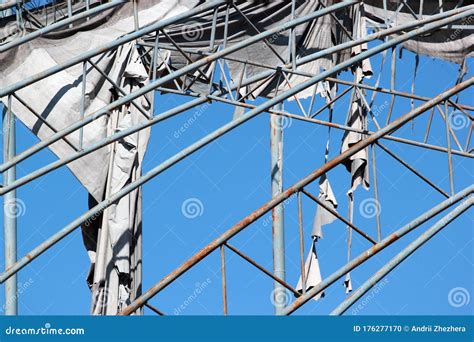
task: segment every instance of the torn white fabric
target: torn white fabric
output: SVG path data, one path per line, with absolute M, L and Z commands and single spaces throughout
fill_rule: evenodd
M 92 313 L 114 315 L 118 313 L 123 306 L 130 304 L 134 278 L 130 277 L 132 270 L 141 267 L 141 260 L 132 257 L 141 223 L 141 212 L 137 211 L 137 206 L 141 206 L 141 196 L 139 191 L 135 190 L 112 204 L 104 213 L 102 229 L 107 229 L 107 241 L 99 241 L 97 249 L 99 255 L 105 254 L 109 256 L 105 270 L 95 268 L 93 290 L 100 292 L 107 293 L 109 297 L 108 305 L 99 307 L 96 302 L 92 302 Z M 148 142 L 150 133 L 150 127 L 130 135 L 119 141 L 113 145 L 112 161 L 108 174 L 110 178 L 108 184 L 107 195 L 112 195 L 118 192 L 127 184 L 134 181 L 141 176 L 141 167 Z M 139 53 L 132 42 L 119 49 L 116 68 L 121 71 L 112 70 L 111 75 L 120 75 L 117 80 L 122 89 L 128 94 L 144 86 L 148 81 L 148 76 Z M 120 132 L 144 122 L 148 119 L 132 103 L 116 109 L 112 114 L 117 121 L 116 125 L 110 127 L 111 133 Z M 146 95 L 135 100 L 147 113 L 150 109 L 150 100 Z M 132 260 L 136 264 L 131 264 Z
M 346 294 L 352 292 L 352 283 L 350 273 L 347 273 L 344 280 L 344 285 Z
M 317 239 L 314 238 L 309 252 L 305 264 L 305 282 L 304 287 L 307 292 L 319 284 L 322 280 L 320 268 L 317 254 L 316 249 L 316 243 Z M 302 278 L 300 277 L 295 290 L 302 295 L 303 291 L 303 287 Z M 317 300 L 325 296 L 324 292 L 320 292 L 320 293 L 312 298 L 315 300 Z
M 351 186 L 349 192 L 352 193 L 360 184 L 367 190 L 369 186 L 368 151 L 367 147 L 354 154 L 345 162 L 346 168 L 351 174 Z M 346 125 L 357 130 L 367 130 L 367 114 L 365 108 L 361 102 L 359 94 L 355 93 L 354 97 L 355 97 L 350 106 L 349 116 Z M 341 152 L 342 153 L 365 138 L 366 135 L 362 133 L 351 131 L 346 131 L 343 137 Z
M 65 33 L 38 38 L 4 53 L 0 54 L 0 89 L 63 63 L 80 54 L 114 40 L 123 35 L 134 30 L 133 5 L 130 1 L 112 12 L 107 11 L 108 18 L 98 22 L 96 26 L 84 28 Z M 22 104 L 16 98 L 12 98 L 12 111 L 30 130 L 42 140 L 51 136 L 54 132 L 65 128 L 81 119 L 82 64 L 78 64 L 20 90 L 16 94 L 48 122 L 52 129 L 39 120 Z M 109 157 L 109 148 L 105 147 L 66 165 L 97 201 L 103 200 L 105 181 L 107 174 L 107 161 Z M 194 7 L 199 1 L 174 0 L 162 1 L 141 0 L 139 4 L 139 24 L 143 26 L 162 19 L 171 17 Z M 89 64 L 87 65 L 85 116 L 91 115 L 111 102 L 110 85 L 98 71 Z M 83 146 L 86 147 L 107 137 L 108 118 L 104 116 L 83 127 Z M 49 147 L 60 158 L 64 158 L 76 152 L 79 148 L 79 130 L 66 137 L 72 146 L 62 139 Z M 116 61 L 114 50 L 91 59 L 97 66 L 107 73 Z M 7 103 L 4 97 L 1 102 Z
M 402 47 L 415 53 L 442 59 L 460 64 L 465 58 L 474 56 L 474 34 L 471 30 L 467 30 L 451 27 L 445 27 L 421 36 L 418 36 L 403 43 Z M 369 23 L 370 21 L 377 30 L 377 24 L 387 23 L 391 26 L 402 25 L 422 18 L 424 19 L 441 11 L 447 11 L 458 7 L 459 1 L 453 0 L 444 0 L 441 7 L 437 1 L 427 1 L 387 2 L 387 8 L 383 8 L 382 2 L 378 0 L 365 0 L 365 7 Z M 472 15 L 457 23 L 457 25 L 472 25 Z
M 318 204 L 316 212 L 313 223 L 312 236 L 318 238 L 318 239 L 323 237 L 323 233 L 322 226 L 332 223 L 336 218 L 334 215 L 324 208 Z M 329 181 L 325 174 L 320 178 L 319 187 L 319 193 L 318 198 L 328 207 L 336 211 L 337 205 L 338 205 Z

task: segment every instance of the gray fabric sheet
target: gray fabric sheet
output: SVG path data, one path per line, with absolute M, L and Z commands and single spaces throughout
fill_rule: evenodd
M 94 292 L 92 312 L 99 314 L 116 314 L 139 290 L 140 284 L 134 283 L 133 278 L 139 279 L 140 265 L 141 194 L 138 190 L 115 203 L 97 218 L 91 218 L 91 227 L 83 227 L 84 241 L 94 267 L 89 280 Z M 58 65 L 86 51 L 100 46 L 134 30 L 133 4 L 126 4 L 76 25 L 44 36 L 0 55 L 0 87 L 4 87 Z M 30 108 L 13 99 L 12 111 L 34 134 L 43 139 L 81 119 L 82 65 L 77 65 L 16 92 Z M 69 168 L 91 195 L 91 203 L 103 200 L 106 194 L 112 194 L 141 175 L 141 165 L 149 137 L 149 130 L 145 130 L 69 164 Z M 258 2 L 250 1 L 235 1 L 238 10 L 230 8 L 227 46 L 237 43 L 261 31 L 265 31 L 291 19 L 291 1 Z M 150 56 L 138 57 L 139 52 L 131 43 L 121 48 L 96 57 L 92 60 L 114 80 L 130 92 L 146 83 Z M 411 51 L 460 63 L 467 56 L 472 56 L 473 38 L 471 31 L 440 30 L 431 34 L 408 41 L 403 46 Z M 391 7 L 386 12 L 376 0 L 358 4 L 349 10 L 339 11 L 334 14 L 355 39 L 367 34 L 366 23 L 381 23 L 390 18 L 390 25 L 402 24 L 415 19 L 408 9 L 389 2 Z M 217 16 L 216 45 L 210 48 L 212 11 L 168 28 L 167 32 L 181 47 L 199 52 L 214 52 L 224 40 L 225 9 L 221 9 Z M 295 28 L 296 58 L 342 43 L 350 39 L 332 16 L 326 15 L 310 23 Z M 125 106 L 83 127 L 83 146 L 88 146 L 145 119 L 133 106 Z M 290 61 L 289 32 L 281 32 L 267 39 L 234 53 L 229 57 L 277 66 Z M 101 74 L 89 65 L 87 69 L 85 115 L 90 115 L 116 99 L 118 95 Z M 155 1 L 143 0 L 139 2 L 139 24 L 143 26 L 188 10 L 198 5 L 200 1 L 184 0 Z M 241 94 L 272 97 L 276 93 L 294 87 L 306 78 L 291 75 L 288 80 L 278 76 L 261 83 L 241 89 Z M 324 210 L 316 213 L 313 245 L 307 260 L 308 284 L 320 282 L 321 278 L 315 247 L 316 239 L 322 235 L 321 225 L 331 223 L 334 217 Z M 345 164 L 351 175 L 350 199 L 358 184 L 368 188 L 368 171 L 367 150 L 363 149 Z M 170 41 L 162 35 L 160 42 L 164 50 L 160 55 L 158 76 L 190 63 L 180 52 L 173 49 Z M 368 48 L 364 45 L 299 66 L 299 70 L 317 74 Z M 222 66 L 232 81 L 237 82 L 242 75 L 245 79 L 266 69 L 260 67 L 229 61 Z M 49 147 L 61 159 L 80 149 L 79 131 Z M 367 124 L 366 112 L 360 99 L 356 97 L 352 102 L 347 124 L 356 128 L 365 128 Z M 199 73 L 195 72 L 177 81 L 184 87 L 201 93 L 208 87 Z M 324 81 L 312 88 L 301 92 L 298 97 L 308 97 L 315 91 L 327 99 L 334 97 L 335 86 Z M 303 16 L 321 8 L 318 1 L 296 1 L 295 17 Z M 356 82 L 361 82 L 372 73 L 369 59 L 353 67 Z M 322 182 L 319 197 L 334 208 L 338 205 L 328 181 Z M 342 152 L 365 137 L 361 134 L 349 133 L 343 137 Z M 14 33 L 11 22 L 6 18 L 0 20 L 0 38 Z M 106 260 L 106 267 L 96 272 L 97 250 Z M 425 15 L 436 13 L 436 7 L 426 1 L 421 13 Z M 149 109 L 149 100 L 144 97 L 137 100 L 143 107 Z M 457 1 L 445 1 L 444 11 L 453 8 Z M 97 242 L 97 236 L 104 232 L 107 239 Z M 39 120 L 29 109 L 41 115 L 47 124 Z M 196 54 L 190 54 L 192 62 L 203 57 Z M 209 77 L 211 68 L 207 67 L 201 70 Z M 331 6 L 336 0 L 325 0 L 325 6 Z M 144 38 L 145 42 L 154 42 L 154 36 Z M 420 1 L 408 1 L 415 8 Z M 235 116 L 243 114 L 240 109 Z

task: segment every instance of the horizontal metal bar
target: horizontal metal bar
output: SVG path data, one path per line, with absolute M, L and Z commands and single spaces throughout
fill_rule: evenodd
M 125 309 L 122 314 L 127 315 L 132 313 L 140 307 L 148 300 L 208 255 L 222 244 L 231 238 L 268 212 L 273 208 L 297 192 L 322 175 L 341 163 L 352 155 L 365 148 L 379 138 L 395 130 L 437 104 L 445 100 L 454 94 L 468 87 L 474 83 L 474 78 L 470 78 L 420 106 L 394 121 L 376 133 L 359 142 L 311 173 L 295 184 L 253 212 L 202 249 L 187 261 L 173 271 L 138 298 Z M 308 292 L 297 300 L 301 305 L 311 298 L 307 294 L 314 293 L 314 288 Z M 276 103 L 282 101 L 281 97 L 277 97 Z M 251 115 L 254 110 L 246 114 L 244 117 Z M 474 187 L 472 185 L 470 192 Z M 292 91 L 288 91 L 284 94 L 291 92 Z
M 207 2 L 195 8 L 170 18 L 161 20 L 155 23 L 121 37 L 103 45 L 72 58 L 65 62 L 50 68 L 35 75 L 26 78 L 14 84 L 1 89 L 0 92 L 0 97 L 10 94 L 49 76 L 53 75 L 63 70 L 80 63 L 89 60 L 98 55 L 124 44 L 135 40 L 147 34 L 152 33 L 169 25 L 174 23 L 201 13 L 220 5 L 226 3 L 226 0 L 216 0 Z
M 283 116 L 297 120 L 313 123 L 342 130 L 360 133 L 367 135 L 374 134 L 374 131 L 367 131 L 340 124 L 302 116 L 282 111 L 277 111 L 269 108 L 269 113 Z M 398 142 L 432 150 L 447 153 L 447 148 L 435 145 L 420 142 L 390 135 L 386 135 L 381 138 L 382 139 Z M 217 97 L 213 95 L 208 95 L 209 98 L 217 101 L 247 108 L 255 108 L 256 106 L 248 103 L 238 102 L 223 98 Z M 474 153 L 455 150 L 451 150 L 452 154 L 470 158 L 474 158 Z
M 205 146 L 220 136 L 228 132 L 276 104 L 313 85 L 328 76 L 346 68 L 385 49 L 409 39 L 414 36 L 433 30 L 438 25 L 457 20 L 472 13 L 466 12 L 430 26 L 405 34 L 379 46 L 366 51 L 338 65 L 334 68 L 298 85 L 291 89 L 267 101 L 245 115 L 229 123 L 198 141 L 153 169 L 135 181 L 129 184 L 73 221 L 22 258 L 12 267 L 0 275 L 0 283 L 4 281 L 17 272 L 53 245 L 73 231 L 90 217 L 102 211 L 116 201 L 139 187 L 187 156 Z M 258 214 L 254 215 L 251 220 L 252 222 L 267 212 L 287 198 L 292 194 L 308 184 L 344 160 L 373 142 L 380 137 L 393 131 L 431 107 L 471 85 L 474 81 L 474 78 L 470 78 L 436 97 L 388 125 L 375 134 L 353 146 L 320 168 L 309 175 L 289 189 L 276 197 L 258 210 Z M 132 304 L 130 310 L 135 310 L 150 298 L 156 290 L 155 286 L 151 291 L 143 295 Z M 229 238 L 250 223 L 244 224 L 245 220 L 227 232 L 234 232 Z M 144 93 L 149 91 L 145 88 Z
M 322 291 L 339 279 L 356 267 L 399 239 L 416 228 L 444 210 L 472 194 L 474 190 L 474 185 L 471 185 L 463 190 L 440 203 L 388 236 L 372 247 L 359 255 L 333 273 L 319 284 L 297 299 L 285 308 L 284 315 L 289 315 Z
M 276 28 L 249 38 L 239 43 L 225 49 L 217 52 L 207 58 L 201 59 L 157 80 L 152 81 L 139 89 L 113 102 L 83 119 L 72 124 L 66 128 L 17 155 L 10 162 L 0 165 L 0 173 L 21 161 L 49 146 L 63 137 L 77 130 L 95 120 L 105 115 L 109 115 L 112 110 L 133 100 L 183 75 L 222 57 L 254 43 L 281 30 L 276 30 L 280 28 Z M 292 27 L 324 15 L 333 10 L 346 7 L 356 1 L 350 1 L 350 3 L 345 2 L 329 7 L 325 10 L 319 12 L 315 12 L 287 23 L 284 26 Z M 273 72 L 261 73 L 261 77 L 271 75 Z M 51 68 L 47 73 L 55 68 Z
M 411 243 L 403 250 L 393 258 L 364 283 L 331 312 L 331 315 L 341 315 L 349 308 L 369 290 L 394 269 L 418 249 L 449 224 L 473 205 L 473 198 L 470 197 L 448 214 L 438 221 L 430 228 Z
M 12 41 L 4 45 L 0 45 L 0 53 L 5 52 L 13 48 L 21 45 L 46 34 L 63 27 L 71 24 L 79 20 L 87 18 L 99 13 L 113 8 L 119 5 L 126 3 L 128 1 L 122 0 L 118 0 L 106 3 L 75 15 L 71 17 L 52 24 L 40 29 L 34 31 L 26 35 Z

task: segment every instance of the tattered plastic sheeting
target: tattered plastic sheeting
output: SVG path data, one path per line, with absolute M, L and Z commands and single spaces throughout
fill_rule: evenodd
M 96 230 L 83 227 L 84 238 L 92 263 L 97 264 L 97 248 L 105 259 L 106 271 L 91 272 L 89 280 L 96 296 L 92 310 L 96 313 L 115 313 L 137 293 L 140 284 L 132 284 L 126 277 L 133 278 L 140 261 L 140 243 L 132 240 L 140 238 L 141 206 L 140 193 L 136 190 L 103 212 L 101 217 L 90 219 Z M 34 40 L 0 55 L 0 87 L 5 87 L 67 61 L 85 51 L 98 47 L 134 30 L 133 3 L 127 3 L 81 23 Z M 65 128 L 81 119 L 82 65 L 78 64 L 18 91 L 17 95 L 49 124 L 39 121 L 28 108 L 12 97 L 12 112 L 41 139 L 48 139 L 54 132 Z M 113 145 L 107 146 L 67 165 L 91 195 L 91 203 L 103 200 L 105 195 L 118 191 L 127 183 L 139 177 L 149 132 L 144 130 Z M 366 16 L 372 21 L 383 22 L 394 14 L 397 24 L 415 20 L 414 16 L 403 9 L 398 13 L 391 8 L 382 12 L 379 1 L 365 1 L 349 9 L 335 12 L 345 29 L 341 28 L 332 15 L 327 15 L 295 28 L 297 58 L 334 46 L 351 39 L 345 34 L 346 29 L 356 39 L 366 34 Z M 256 2 L 236 0 L 235 4 L 257 28 L 253 29 L 236 9 L 230 7 L 227 46 L 237 43 L 261 31 L 265 31 L 292 19 L 291 1 Z M 403 46 L 412 51 L 459 62 L 472 53 L 472 35 L 466 31 L 439 30 L 434 33 L 405 42 Z M 166 32 L 182 47 L 206 53 L 215 52 L 217 45 L 224 41 L 225 8 L 220 8 L 217 18 L 216 47 L 209 47 L 213 14 L 211 10 L 182 24 L 172 25 Z M 92 58 L 94 63 L 130 91 L 146 82 L 142 60 L 129 57 L 138 52 L 129 46 Z M 274 36 L 234 53 L 230 57 L 276 66 L 290 61 L 289 32 L 280 32 Z M 115 131 L 125 129 L 146 118 L 132 106 L 123 106 L 110 117 L 104 116 L 83 128 L 83 147 L 102 140 Z M 101 74 L 89 65 L 87 70 L 85 116 L 90 115 L 116 99 L 117 95 Z M 138 19 L 141 26 L 181 13 L 198 5 L 199 1 L 142 1 L 138 3 Z M 288 81 L 280 75 L 257 86 L 252 85 L 240 90 L 242 94 L 251 92 L 253 96 L 273 96 L 276 91 L 283 91 L 300 83 L 304 78 L 290 74 Z M 301 66 L 299 70 L 316 74 L 360 53 L 367 46 L 360 46 L 321 58 Z M 360 183 L 368 188 L 367 149 L 348 161 L 348 170 L 352 173 L 351 194 Z M 190 62 L 178 51 L 174 51 L 166 37 L 160 36 L 160 46 L 170 51 L 159 56 L 160 71 L 178 69 Z M 79 130 L 49 147 L 60 158 L 64 158 L 80 148 Z M 242 77 L 250 77 L 266 69 L 260 67 L 229 61 L 223 65 L 235 83 Z M 197 71 L 180 79 L 182 85 L 198 92 L 209 87 L 203 80 L 210 77 L 211 66 L 202 68 L 205 78 Z M 354 98 L 347 124 L 355 128 L 366 127 L 366 114 L 360 98 Z M 304 98 L 316 91 L 328 99 L 334 96 L 335 86 L 322 81 L 316 88 L 303 91 L 297 95 Z M 322 8 L 317 1 L 296 1 L 295 16 L 300 17 Z M 370 63 L 367 59 L 353 68 L 358 83 L 371 74 Z M 314 282 L 320 281 L 319 265 L 315 251 L 315 237 L 307 264 L 317 270 Z M 346 134 L 343 141 L 343 150 L 363 139 L 362 135 Z M 11 30 L 9 23 L 2 18 L 0 33 Z M 98 242 L 98 228 L 107 238 Z M 149 104 L 142 98 L 136 100 L 148 109 Z M 197 60 L 203 56 L 192 54 L 191 61 Z M 327 0 L 324 6 L 329 6 L 337 1 Z M 154 43 L 154 36 L 144 39 Z M 125 242 L 120 241 L 126 235 Z
M 292 1 L 271 1 L 267 3 L 247 1 L 234 1 L 237 10 L 230 6 L 228 20 L 228 35 L 226 41 L 227 46 L 233 45 L 261 32 L 274 28 L 286 22 L 292 18 Z M 288 30 L 276 33 L 264 41 L 255 43 L 231 54 L 225 64 L 232 79 L 236 84 L 241 77 L 245 79 L 268 69 L 254 65 L 237 62 L 229 59 L 247 60 L 272 66 L 282 65 L 290 62 L 290 33 Z M 296 41 L 296 59 L 339 44 L 344 40 L 341 26 L 337 25 L 335 19 L 328 14 L 315 20 L 297 26 L 294 30 Z M 167 33 L 181 48 L 201 53 L 211 53 L 216 51 L 210 46 L 212 29 L 213 11 L 206 12 L 197 20 L 191 20 L 185 23 L 172 25 L 167 29 Z M 240 89 L 240 95 L 250 94 L 251 98 L 261 96 L 274 97 L 277 87 L 279 92 L 287 90 L 308 79 L 298 75 L 288 75 L 288 80 L 279 74 L 267 80 L 256 85 L 249 85 Z M 336 64 L 350 57 L 350 51 L 343 52 L 322 57 L 298 67 L 299 71 L 317 74 L 324 70 L 329 70 Z M 189 63 L 188 59 L 174 49 L 165 35 L 160 35 L 160 46 L 165 49 L 169 47 L 171 52 L 170 65 L 172 69 L 178 69 Z M 301 17 L 323 8 L 318 1 L 295 1 L 295 17 Z M 221 44 L 225 41 L 224 30 L 226 14 L 225 8 L 221 8 L 217 14 L 217 26 L 215 38 L 215 45 Z M 322 82 L 313 88 L 303 90 L 296 96 L 300 98 L 311 96 L 315 91 L 324 96 L 329 87 L 328 82 Z M 198 80 L 190 89 L 197 92 L 202 91 L 207 92 L 209 85 L 199 84 L 199 75 L 195 73 Z M 342 18 L 349 17 L 345 11 L 338 11 L 334 14 Z M 192 61 L 202 58 L 202 55 L 190 54 Z M 156 38 L 150 37 L 144 40 L 152 44 Z M 324 5 L 331 6 L 335 1 L 327 0 Z M 347 20 L 349 29 L 352 30 L 352 20 Z M 181 78 L 181 84 L 186 84 L 186 76 Z
M 295 290 L 301 294 L 303 293 L 303 288 L 308 291 L 322 282 L 322 278 L 316 249 L 317 241 L 323 237 L 323 232 L 322 227 L 331 223 L 336 220 L 336 217 L 326 209 L 319 205 L 318 205 L 313 223 L 311 247 L 306 260 L 304 269 L 305 275 L 305 280 L 304 285 L 301 275 L 298 282 Z M 334 210 L 337 208 L 337 202 L 329 182 L 325 175 L 320 178 L 318 198 L 328 207 Z M 312 299 L 317 300 L 324 297 L 324 292 L 322 292 Z
M 96 25 L 81 26 L 81 30 L 73 29 L 47 35 L 0 54 L 0 87 L 4 87 L 37 74 L 42 71 L 58 65 L 84 52 L 98 47 L 134 30 L 133 3 L 127 3 L 115 10 L 111 10 L 92 20 Z M 80 120 L 80 108 L 82 84 L 82 63 L 57 73 L 16 92 L 30 107 L 45 119 L 54 130 L 43 123 L 16 99 L 12 97 L 12 111 L 31 131 L 41 139 L 46 139 L 56 131 L 63 129 Z M 103 199 L 108 168 L 106 161 L 109 157 L 109 147 L 105 147 L 67 165 L 72 172 L 93 196 L 98 201 Z M 85 117 L 109 104 L 112 96 L 111 86 L 98 71 L 89 64 L 87 69 Z M 193 7 L 198 1 L 172 1 L 140 1 L 139 19 L 142 26 L 161 19 L 174 16 Z M 105 138 L 107 134 L 108 119 L 104 116 L 83 127 L 83 146 L 86 147 Z M 101 54 L 91 60 L 107 74 L 116 62 L 116 51 Z M 51 150 L 61 159 L 77 151 L 63 139 L 49 146 Z M 66 137 L 69 142 L 79 150 L 79 130 Z M 4 97 L 1 102 L 8 103 Z
M 302 277 L 300 277 L 295 289 L 298 293 L 303 294 L 303 287 L 307 291 L 311 290 L 314 287 L 321 283 L 322 279 L 321 274 L 318 258 L 316 250 L 316 246 L 317 238 L 313 237 L 311 248 L 306 260 L 305 265 L 305 283 L 303 286 Z M 325 296 L 324 292 L 320 292 L 320 293 L 312 298 L 315 300 L 317 300 Z
M 331 223 L 336 220 L 336 217 L 330 212 L 326 209 L 319 205 L 318 205 L 313 223 L 312 236 L 318 238 L 323 238 L 323 226 Z M 327 206 L 335 211 L 338 205 L 334 194 L 330 184 L 325 174 L 320 179 L 319 189 L 319 193 L 318 197 L 321 202 Z
M 91 268 L 87 279 L 93 291 L 92 314 L 116 314 L 141 292 L 141 190 L 135 190 L 112 205 L 97 217 L 90 218 L 82 227 L 84 243 L 91 261 Z M 98 47 L 132 31 L 135 27 L 131 2 L 115 10 L 104 13 L 90 19 L 94 23 L 89 26 L 79 25 L 81 29 L 64 30 L 29 42 L 0 55 L 0 87 L 7 86 L 52 67 L 56 66 L 85 51 Z M 16 94 L 34 111 L 47 120 L 47 125 L 16 99 L 12 97 L 12 112 L 41 139 L 46 139 L 55 132 L 67 127 L 81 119 L 82 65 L 79 64 L 20 90 Z M 144 129 L 67 165 L 91 194 L 89 202 L 91 206 L 122 189 L 127 184 L 141 176 L 141 165 L 147 145 L 150 129 Z M 134 42 L 93 58 L 93 62 L 127 93 L 133 92 L 147 82 L 148 74 L 140 58 Z M 126 105 L 84 127 L 82 146 L 86 147 L 117 132 L 137 125 L 147 119 L 134 105 Z M 100 73 L 89 64 L 87 68 L 84 116 L 88 116 L 122 96 Z M 139 9 L 140 25 L 145 25 L 164 18 L 176 15 L 193 7 L 197 1 L 141 1 Z M 80 132 L 78 131 L 49 147 L 60 159 L 78 151 L 80 145 Z M 144 96 L 135 100 L 150 116 L 150 99 Z M 99 258 L 103 258 L 102 267 L 97 267 Z M 158 74 L 164 68 L 160 64 Z
M 442 59 L 460 64 L 465 58 L 474 56 L 474 34 L 472 30 L 449 27 L 445 27 L 425 35 L 419 36 L 402 43 L 402 47 L 410 51 L 420 54 Z M 418 18 L 424 18 L 459 7 L 462 1 L 456 0 L 430 1 L 387 1 L 387 8 L 383 9 L 383 2 L 379 0 L 366 0 L 365 5 L 368 21 L 375 24 L 383 24 L 386 22 L 392 26 L 397 26 L 412 22 Z M 457 25 L 472 25 L 473 21 L 472 16 L 464 19 Z M 464 1 L 464 6 L 471 2 Z
M 100 263 L 95 262 L 92 288 L 93 294 L 93 300 L 91 312 L 95 314 L 117 314 L 134 298 L 139 290 L 141 277 L 134 277 L 132 272 L 141 270 L 141 243 L 137 243 L 141 237 L 141 210 L 136 210 L 141 208 L 141 191 L 137 189 L 115 202 L 104 211 L 100 237 L 97 243 L 97 255 L 106 256 L 105 266 L 101 268 Z M 134 181 L 141 176 L 141 168 L 150 133 L 150 127 L 125 137 L 114 144 L 112 155 L 109 165 L 108 178 L 106 190 L 106 197 L 115 194 L 127 184 Z M 128 43 L 118 49 L 118 57 L 115 70 L 112 70 L 111 75 L 121 75 L 118 83 L 127 94 L 137 90 L 148 82 L 148 76 L 139 54 L 133 43 Z M 114 111 L 111 116 L 111 134 L 125 130 L 145 121 L 143 114 L 133 105 L 127 104 Z M 148 112 L 151 106 L 151 99 L 143 96 L 135 101 Z M 105 299 L 108 305 L 103 305 Z

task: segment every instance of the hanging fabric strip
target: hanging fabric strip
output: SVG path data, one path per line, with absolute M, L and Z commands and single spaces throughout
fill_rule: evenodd
M 307 257 L 304 270 L 305 274 L 305 284 L 302 284 L 302 277 L 299 278 L 296 289 L 299 293 L 303 293 L 303 288 L 307 291 L 319 284 L 322 280 L 320 268 L 316 250 L 316 244 L 319 239 L 323 237 L 322 226 L 332 223 L 337 218 L 324 208 L 319 205 L 317 205 L 315 216 L 313 221 L 312 238 L 311 248 Z M 319 193 L 318 198 L 329 207 L 336 210 L 338 204 L 326 175 L 325 173 L 320 177 L 319 184 Z M 325 152 L 324 163 L 327 163 L 329 156 L 330 141 L 331 131 L 331 127 L 328 127 L 328 135 Z M 332 122 L 333 114 L 332 104 L 329 108 L 329 122 Z M 332 101 L 332 97 L 331 93 L 327 93 L 326 100 L 328 104 Z M 324 297 L 324 292 L 323 292 L 313 298 L 315 300 Z
M 352 235 L 352 228 L 349 226 L 347 226 L 348 233 L 347 242 L 347 261 L 348 263 L 351 259 L 351 255 Z M 349 222 L 353 223 L 353 210 L 354 198 L 354 194 L 353 192 L 349 192 L 348 194 L 349 200 L 348 210 Z M 350 273 L 348 272 L 345 277 L 344 284 L 346 294 L 351 292 L 352 290 L 352 285 Z
M 419 64 L 419 55 L 417 54 L 415 54 L 415 62 L 413 76 L 411 88 L 411 91 L 412 95 L 415 95 L 415 83 L 417 75 Z M 415 107 L 414 100 L 414 98 L 411 98 L 410 104 L 411 102 L 411 110 L 413 111 Z M 414 126 L 415 122 L 416 121 L 412 120 L 411 125 L 412 131 L 414 130 Z
M 313 237 L 310 250 L 305 263 L 305 272 L 306 276 L 305 281 L 305 286 L 306 292 L 310 290 L 314 287 L 318 285 L 322 280 L 319 262 L 316 250 L 316 246 L 317 238 Z M 295 289 L 298 293 L 303 294 L 303 286 L 301 276 Z M 322 292 L 312 298 L 315 300 L 317 300 L 324 297 L 326 293 Z

